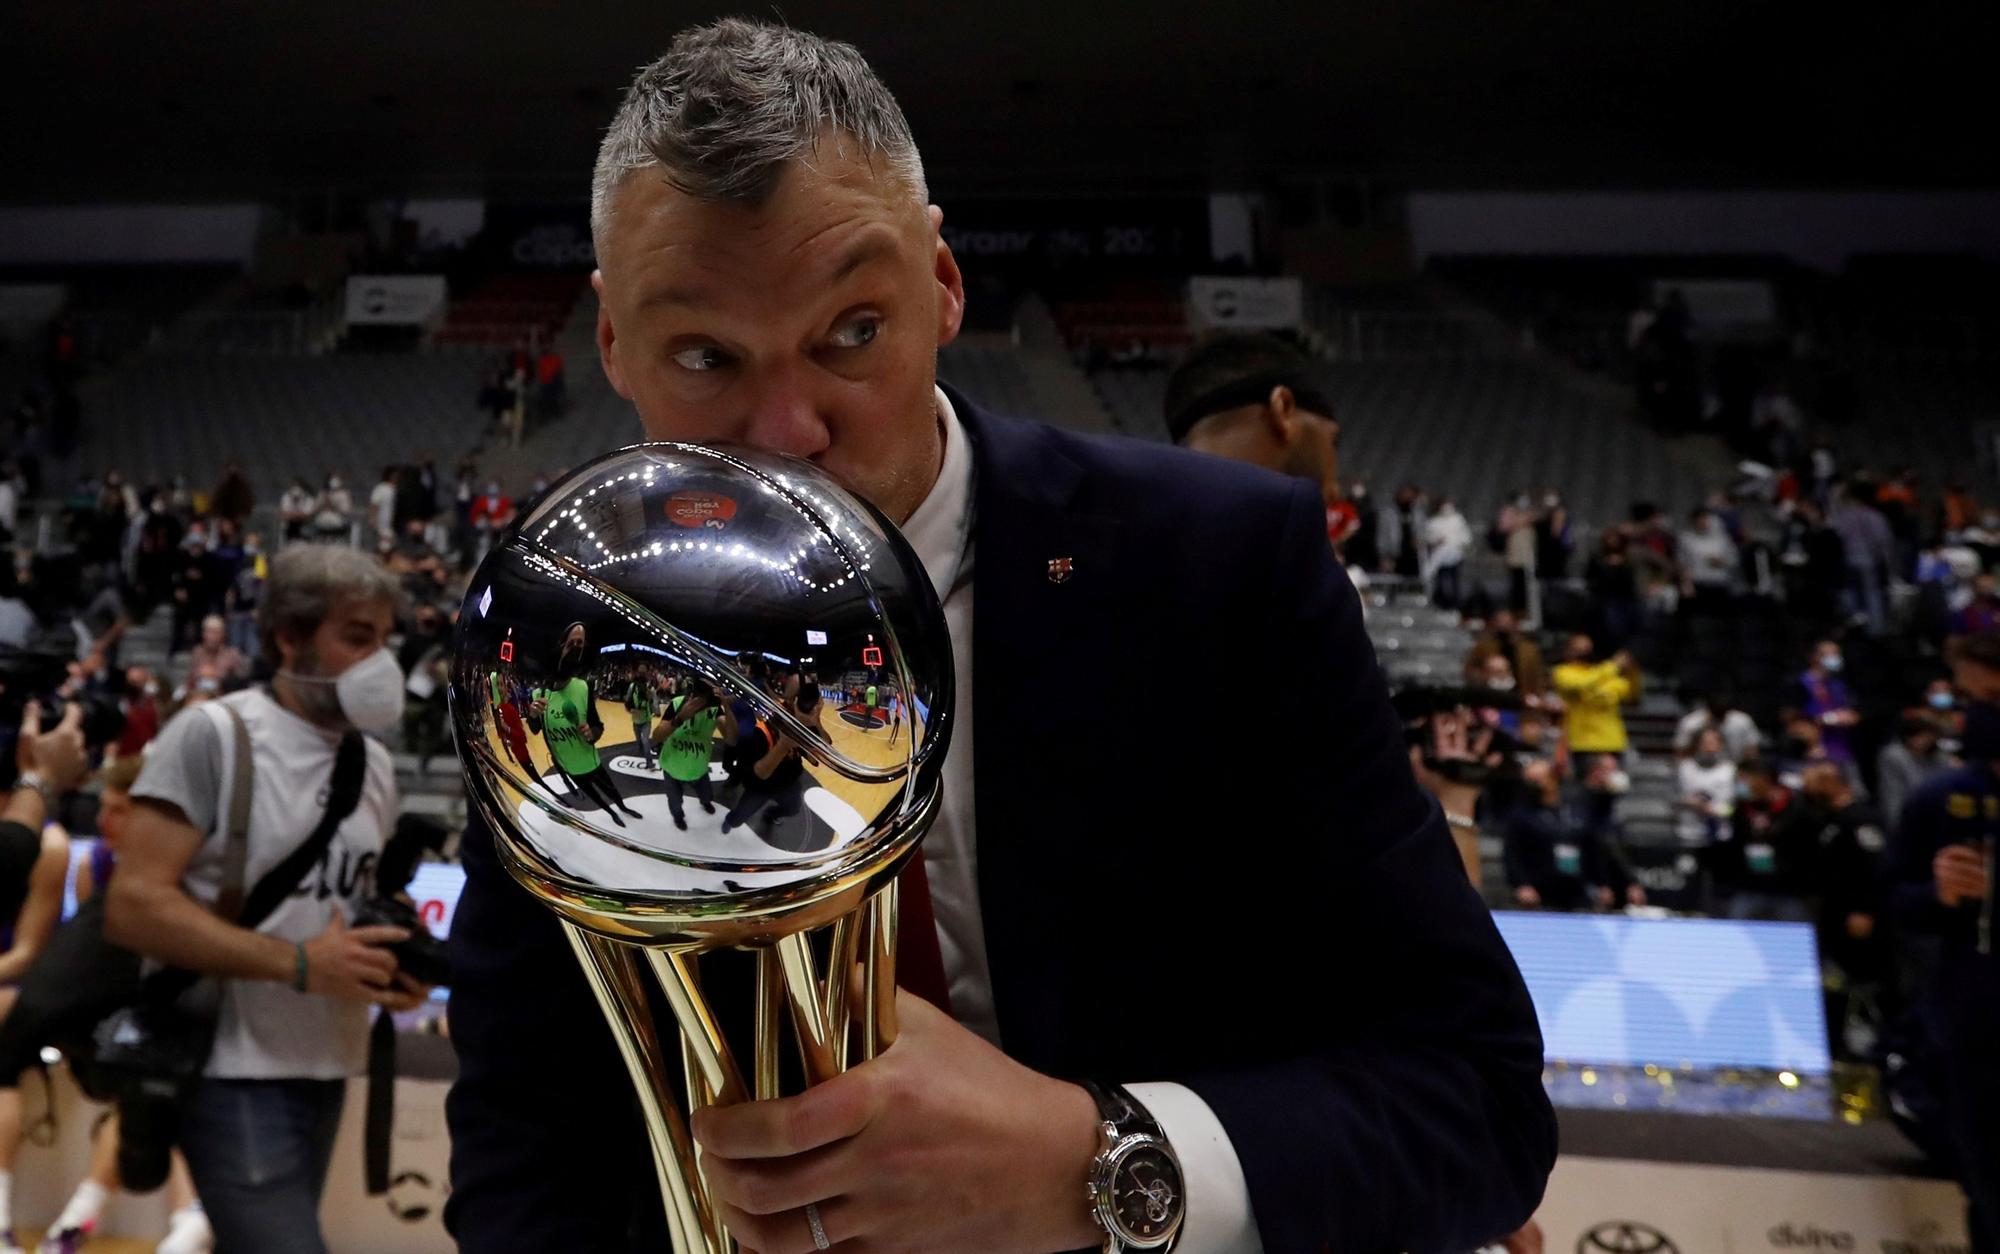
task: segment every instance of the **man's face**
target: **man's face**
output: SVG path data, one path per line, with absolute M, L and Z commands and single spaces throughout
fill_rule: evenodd
M 225 638 L 225 625 L 221 620 L 211 617 L 203 621 L 201 629 L 201 642 L 206 648 L 213 649 L 221 647 Z
M 639 172 L 624 182 L 600 244 L 598 347 L 614 389 L 635 404 L 649 439 L 742 443 L 812 460 L 902 523 L 934 484 L 942 453 L 933 398 L 936 350 L 956 337 L 963 312 L 963 285 L 955 261 L 939 234 L 941 211 L 920 207 L 896 177 L 836 150 L 830 140 L 813 166 L 793 165 L 761 208 L 701 201 L 668 187 L 657 172 Z

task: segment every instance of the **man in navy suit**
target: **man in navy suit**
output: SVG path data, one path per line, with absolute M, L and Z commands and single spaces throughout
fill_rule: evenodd
M 600 150 L 593 207 L 602 365 L 653 438 L 750 444 L 814 460 L 898 520 L 939 590 L 951 629 L 960 706 L 940 817 L 924 845 L 948 1015 L 906 994 L 895 1047 L 804 1095 L 701 1112 L 693 1128 L 732 1233 L 761 1254 L 824 1249 L 1018 1253 L 1134 1247 L 1133 1232 L 1100 1228 L 1085 1186 L 1127 1188 L 1101 1150 L 1149 1128 L 1179 1157 L 1171 1189 L 1149 1180 L 1181 1254 L 1461 1251 L 1518 1226 L 1539 1199 L 1556 1148 L 1534 1015 L 1518 973 L 1460 867 L 1437 807 L 1416 787 L 1352 589 L 1330 556 L 1319 492 L 1276 476 L 1163 448 L 1084 438 L 991 414 L 934 382 L 936 349 L 958 334 L 965 292 L 901 111 L 854 49 L 779 27 L 730 20 L 686 32 L 633 85 Z M 454 927 L 453 1031 L 463 1070 L 448 1104 L 454 1145 L 451 1228 L 467 1252 L 664 1250 L 656 1187 L 624 1071 L 552 917 L 509 882 L 478 830 L 464 844 L 468 881 Z M 1195 667 L 1220 678 L 1211 700 L 1193 706 L 1159 679 Z

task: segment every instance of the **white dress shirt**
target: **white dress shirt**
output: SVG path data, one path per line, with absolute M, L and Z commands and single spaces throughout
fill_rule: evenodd
M 920 558 L 942 601 L 953 650 L 957 722 L 943 770 L 943 792 L 939 812 L 922 845 L 954 1018 L 989 1042 L 1000 1045 L 978 886 L 974 795 L 973 638 L 973 458 L 968 438 L 948 398 L 939 389 L 936 398 L 945 445 L 943 463 L 936 484 L 902 530 Z M 1182 1084 L 1125 1083 L 1161 1127 L 1181 1162 L 1186 1181 L 1187 1211 L 1176 1254 L 1262 1254 L 1242 1166 L 1219 1119 L 1201 1098 Z

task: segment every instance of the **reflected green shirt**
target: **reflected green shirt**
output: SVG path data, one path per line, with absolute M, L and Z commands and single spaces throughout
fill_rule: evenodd
M 664 774 L 682 783 L 693 782 L 707 774 L 714 747 L 714 733 L 721 716 L 721 708 L 710 705 L 677 726 L 660 751 L 660 768 Z M 671 708 L 677 713 L 688 698 L 676 697 Z
M 545 740 L 558 766 L 571 777 L 586 774 L 599 769 L 600 761 L 596 746 L 589 741 L 588 734 L 593 699 L 588 682 L 578 676 L 557 690 L 537 690 L 536 696 L 546 702 L 543 724 Z

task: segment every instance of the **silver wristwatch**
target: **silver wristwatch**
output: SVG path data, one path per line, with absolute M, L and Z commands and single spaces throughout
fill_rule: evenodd
M 1083 1085 L 1098 1104 L 1100 1116 L 1100 1149 L 1092 1163 L 1088 1184 L 1094 1219 L 1106 1235 L 1101 1254 L 1121 1254 L 1125 1251 L 1172 1251 L 1185 1217 L 1184 1176 L 1178 1159 L 1156 1121 L 1123 1087 L 1085 1081 Z
M 40 793 L 51 818 L 53 816 L 56 803 L 58 798 L 53 788 L 40 773 L 31 769 L 19 773 L 15 788 L 31 788 Z

